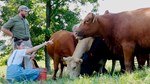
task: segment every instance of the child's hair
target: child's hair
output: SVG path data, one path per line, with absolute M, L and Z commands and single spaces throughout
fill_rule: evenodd
M 19 40 L 15 42 L 15 48 L 16 50 L 18 45 L 19 47 L 23 41 L 24 40 Z

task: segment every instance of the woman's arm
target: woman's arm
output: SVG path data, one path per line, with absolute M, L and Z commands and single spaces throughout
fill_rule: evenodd
M 37 52 L 33 52 L 30 57 L 30 59 L 34 59 L 36 55 L 35 53 Z
M 50 44 L 54 44 L 53 43 L 51 39 L 50 41 L 48 41 L 36 46 L 28 49 L 26 50 L 26 54 L 31 54 L 31 53 L 36 51 L 42 47 L 45 46 L 50 43 Z

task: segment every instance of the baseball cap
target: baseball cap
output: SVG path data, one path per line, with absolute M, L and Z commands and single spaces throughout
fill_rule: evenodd
M 27 11 L 27 12 L 31 10 L 27 7 L 28 6 L 22 5 L 20 7 L 19 5 L 18 11 L 23 10 Z

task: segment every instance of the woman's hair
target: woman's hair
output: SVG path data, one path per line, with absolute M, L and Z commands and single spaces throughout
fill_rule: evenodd
M 15 42 L 15 48 L 16 50 L 18 45 L 19 47 L 23 41 L 24 40 L 19 40 Z

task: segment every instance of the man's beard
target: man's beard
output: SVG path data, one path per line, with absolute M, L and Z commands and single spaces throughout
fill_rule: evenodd
M 24 19 L 26 17 L 25 14 L 21 14 L 21 15 Z

